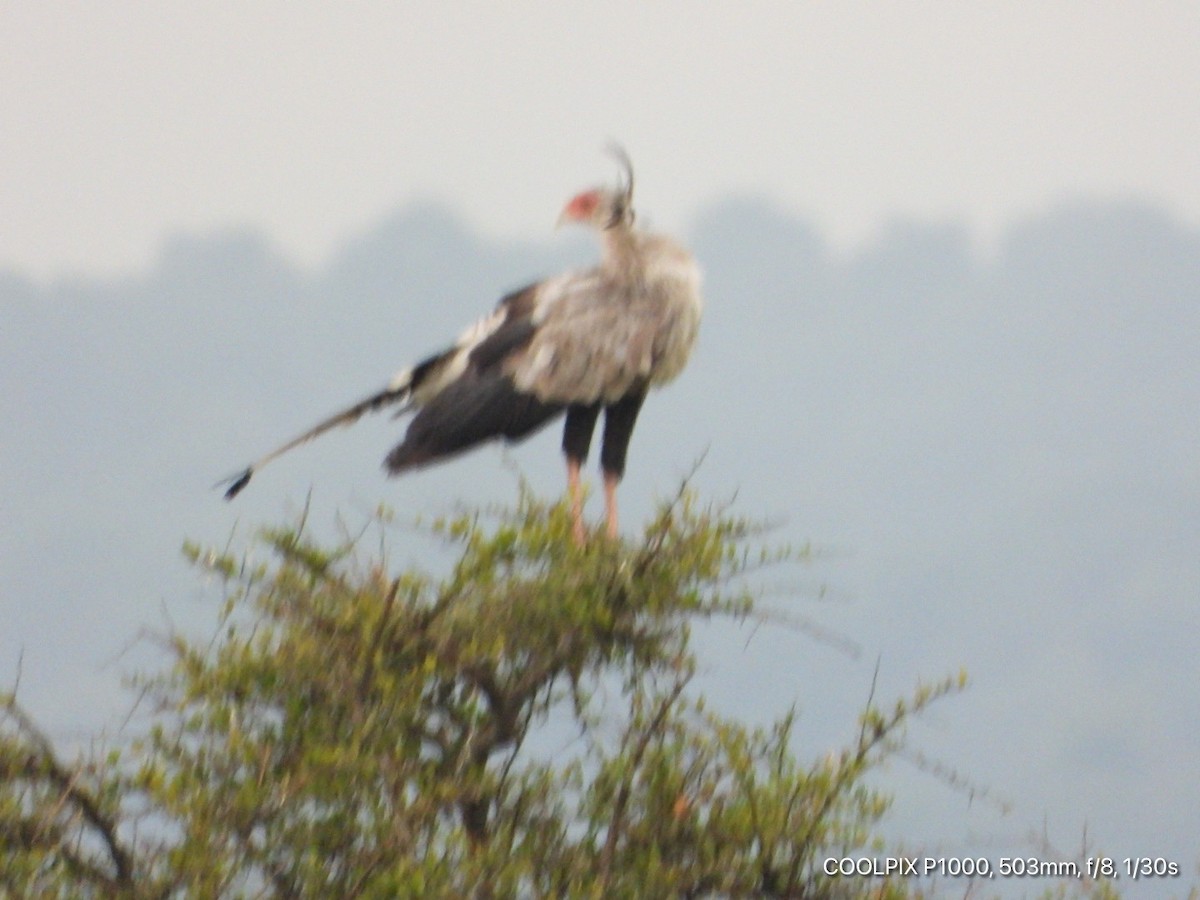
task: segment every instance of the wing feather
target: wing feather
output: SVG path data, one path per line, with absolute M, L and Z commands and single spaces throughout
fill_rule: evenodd
M 525 348 L 510 361 L 509 370 L 518 388 L 534 394 L 546 402 L 589 405 L 598 401 L 613 402 L 650 377 L 654 359 L 653 347 L 660 315 L 651 305 L 640 302 L 627 287 L 595 276 L 565 286 L 562 298 L 549 309 Z
M 598 268 L 546 283 L 546 295 L 533 317 L 539 326 L 527 344 L 505 362 L 517 388 L 534 394 L 544 402 L 589 405 L 596 402 L 611 404 L 646 384 L 659 385 L 670 381 L 681 371 L 695 342 L 701 313 L 698 269 L 688 251 L 665 239 L 649 236 L 638 251 L 644 263 L 636 272 Z
M 364 415 L 400 403 L 395 416 L 430 405 L 447 390 L 461 383 L 468 372 L 477 383 L 477 372 L 489 370 L 528 341 L 537 328 L 533 323 L 543 297 L 543 284 L 532 284 L 504 296 L 491 313 L 472 324 L 450 348 L 432 355 L 396 375 L 386 387 L 337 412 L 254 461 L 244 469 L 218 482 L 217 486 L 226 487 L 225 498 L 230 501 L 246 487 L 255 473 L 271 461 L 335 428 L 351 425 Z M 448 442 L 469 440 L 474 433 L 492 427 L 500 428 L 500 433 L 511 438 L 543 423 L 557 411 L 515 391 L 510 383 L 506 389 L 489 381 L 485 390 L 460 388 L 417 430 L 424 435 L 432 422 L 444 426 L 455 414 L 477 416 L 477 426 L 459 426 L 457 438 L 453 429 L 447 431 Z M 488 399 L 501 401 L 499 410 L 487 410 Z M 433 445 L 425 439 L 420 443 L 425 450 Z
M 544 403 L 534 396 L 517 390 L 508 377 L 495 369 L 483 372 L 469 371 L 433 398 L 410 422 L 403 442 L 391 451 L 385 461 L 385 468 L 394 475 L 410 469 L 449 459 L 481 443 L 495 439 L 513 442 L 521 440 L 547 424 L 564 410 L 564 406 Z

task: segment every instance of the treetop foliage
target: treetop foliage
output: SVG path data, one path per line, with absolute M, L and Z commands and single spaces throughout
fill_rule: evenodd
M 824 875 L 823 859 L 874 848 L 873 828 L 889 799 L 864 784 L 864 775 L 897 748 L 908 718 L 962 683 L 957 677 L 924 688 L 886 710 L 870 702 L 849 745 L 813 761 L 800 760 L 792 744 L 798 716 L 788 710 L 771 727 L 751 728 L 712 710 L 688 684 L 697 668 L 689 626 L 706 618 L 759 616 L 751 572 L 803 556 L 800 550 L 762 546 L 762 528 L 719 507 L 703 506 L 687 488 L 661 505 L 638 541 L 573 543 L 568 510 L 522 491 L 516 508 L 447 516 L 423 529 L 448 546 L 455 561 L 445 574 L 390 564 L 385 542 L 368 554 L 363 536 L 326 548 L 307 535 L 304 525 L 266 531 L 245 554 L 187 546 L 193 563 L 225 585 L 220 632 L 209 641 L 169 634 L 170 668 L 136 682 L 153 707 L 148 728 L 115 750 L 66 763 L 12 694 L 0 697 L 0 883 L 15 896 L 250 897 L 559 896 L 565 897 L 858 896 L 862 883 Z M 875 896 L 907 896 L 903 882 L 874 881 Z

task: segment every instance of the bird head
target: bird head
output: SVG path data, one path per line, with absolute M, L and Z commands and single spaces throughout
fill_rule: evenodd
M 623 171 L 624 183 L 617 188 L 595 188 L 584 191 L 573 197 L 564 208 L 558 220 L 559 225 L 571 223 L 583 224 L 598 230 L 607 230 L 621 226 L 630 227 L 634 219 L 634 211 L 632 207 L 633 177 L 632 166 L 628 156 L 622 148 L 614 144 L 609 147 L 609 151 L 617 160 Z

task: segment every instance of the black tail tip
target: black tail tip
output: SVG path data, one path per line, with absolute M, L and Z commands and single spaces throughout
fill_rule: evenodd
M 253 469 L 248 468 L 233 479 L 229 487 L 224 494 L 224 500 L 230 501 L 240 493 L 246 486 L 249 482 L 253 473 Z

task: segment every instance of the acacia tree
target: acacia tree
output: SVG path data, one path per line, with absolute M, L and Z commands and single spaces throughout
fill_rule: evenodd
M 701 508 L 687 489 L 661 506 L 638 542 L 572 542 L 568 512 L 523 492 L 515 510 L 460 515 L 429 527 L 458 554 L 448 574 L 440 577 L 414 567 L 394 573 L 382 549 L 364 560 L 362 540 L 324 549 L 299 526 L 262 535 L 267 560 L 189 547 L 190 558 L 225 585 L 221 632 L 212 642 L 168 635 L 172 666 L 138 685 L 154 703 L 153 723 L 144 736 L 105 756 L 66 763 L 13 696 L 0 697 L 0 884 L 17 896 L 238 897 L 557 896 L 571 897 L 750 896 L 860 896 L 867 884 L 825 876 L 821 861 L 866 848 L 889 800 L 864 785 L 864 775 L 896 748 L 907 718 L 962 682 L 948 678 L 885 710 L 870 703 L 849 746 L 811 763 L 799 759 L 792 745 L 795 716 L 788 712 L 769 728 L 752 728 L 711 711 L 689 684 L 696 667 L 689 625 L 711 617 L 760 615 L 746 574 L 796 554 L 756 546 L 762 530 L 723 509 Z M 872 881 L 872 896 L 902 896 L 915 888 L 900 882 Z

